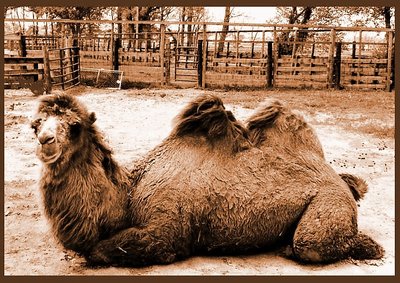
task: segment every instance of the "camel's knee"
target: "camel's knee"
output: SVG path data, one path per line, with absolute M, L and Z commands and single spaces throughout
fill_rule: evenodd
M 319 246 L 316 242 L 314 244 L 310 242 L 306 243 L 298 241 L 299 240 L 294 240 L 293 243 L 293 257 L 303 262 L 310 263 L 316 263 L 326 261 L 326 260 Z
M 321 262 L 332 262 L 347 257 L 351 249 L 353 240 L 357 232 L 357 228 L 347 223 L 333 224 L 326 219 L 311 218 L 307 217 L 299 222 L 293 238 L 293 252 L 296 258 L 304 262 L 316 263 Z

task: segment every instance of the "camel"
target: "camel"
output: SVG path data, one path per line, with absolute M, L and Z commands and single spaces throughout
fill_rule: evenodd
M 293 154 L 265 145 L 268 138 L 266 123 L 242 125 L 225 107 L 218 97 L 207 95 L 195 99 L 177 116 L 173 130 L 166 139 L 135 163 L 130 171 L 118 165 L 94 123 L 96 119 L 76 97 L 64 95 L 46 96 L 40 102 L 32 127 L 38 140 L 37 155 L 43 164 L 40 186 L 43 197 L 46 214 L 51 223 L 56 236 L 64 247 L 81 253 L 90 265 L 142 266 L 156 264 L 167 264 L 197 254 L 241 253 L 272 248 L 286 239 L 291 240 L 294 258 L 302 262 L 325 263 L 349 257 L 359 259 L 377 259 L 382 257 L 384 251 L 374 240 L 358 231 L 355 198 L 345 181 L 317 154 L 305 154 L 306 150 Z

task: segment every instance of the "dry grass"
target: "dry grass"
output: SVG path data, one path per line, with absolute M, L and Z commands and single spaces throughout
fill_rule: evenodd
M 381 138 L 394 138 L 395 96 L 395 92 L 373 91 L 359 91 L 315 90 L 284 90 L 266 90 L 248 91 L 244 92 L 240 91 L 218 92 L 225 103 L 239 104 L 244 107 L 255 108 L 260 102 L 269 97 L 280 99 L 284 101 L 290 106 L 311 115 L 318 113 L 325 113 L 333 117 L 333 120 L 315 121 L 318 123 L 339 125 L 347 129 L 372 135 Z

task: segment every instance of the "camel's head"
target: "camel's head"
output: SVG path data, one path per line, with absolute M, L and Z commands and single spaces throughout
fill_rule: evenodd
M 43 97 L 40 102 L 37 112 L 31 124 L 37 139 L 37 148 L 36 152 L 39 159 L 46 164 L 53 164 L 65 160 L 66 162 L 70 161 L 71 157 L 81 150 L 82 144 L 82 136 L 85 131 L 89 131 L 96 119 L 94 113 L 90 113 L 81 105 L 77 99 L 70 95 L 53 95 Z
M 307 123 L 302 116 L 291 109 L 278 100 L 274 99 L 267 99 L 259 108 L 247 121 L 247 127 L 250 133 L 252 142 L 257 146 L 266 146 L 270 147 L 275 146 L 284 146 L 289 149 L 297 150 L 301 148 L 317 154 L 323 158 L 324 156 L 322 146 L 315 132 Z
M 221 99 L 213 95 L 201 95 L 189 103 L 175 119 L 175 126 L 172 134 L 178 137 L 188 136 L 194 136 L 204 138 L 211 144 L 222 140 L 232 145 L 233 152 L 250 147 L 247 134 L 247 129 L 238 122 L 230 111 L 226 111 Z

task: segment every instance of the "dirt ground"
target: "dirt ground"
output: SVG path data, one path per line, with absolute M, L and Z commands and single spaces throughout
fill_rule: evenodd
M 327 159 L 338 173 L 349 172 L 364 178 L 369 183 L 369 191 L 359 205 L 359 228 L 380 243 L 386 250 L 385 257 L 380 260 L 360 261 L 346 260 L 326 265 L 302 265 L 281 256 L 278 251 L 243 256 L 195 257 L 169 265 L 140 268 L 120 268 L 112 267 L 95 269 L 86 267 L 84 259 L 78 255 L 61 247 L 53 237 L 44 215 L 37 183 L 39 178 L 41 164 L 34 154 L 35 142 L 29 123 L 36 106 L 37 100 L 29 90 L 6 90 L 4 98 L 5 146 L 4 190 L 5 248 L 4 275 L 394 275 L 395 265 L 394 166 L 394 137 L 380 138 L 337 125 L 333 121 L 349 114 L 344 112 L 333 115 L 322 110 L 315 111 L 302 111 L 308 122 L 315 127 L 324 148 Z M 188 100 L 207 91 L 196 89 L 174 89 L 110 90 L 79 87 L 73 90 L 91 111 L 95 111 L 98 119 L 96 123 L 114 150 L 115 157 L 121 164 L 129 167 L 133 160 L 148 151 L 168 135 L 173 118 Z M 240 119 L 245 119 L 254 110 L 242 103 L 225 105 Z M 394 102 L 386 113 L 381 113 L 382 118 L 374 122 L 394 127 Z M 287 90 L 288 97 L 294 94 L 302 95 L 301 91 Z M 248 97 L 255 94 L 243 92 L 243 97 Z M 224 97 L 230 94 L 218 91 Z M 303 99 L 307 103 L 307 95 Z

